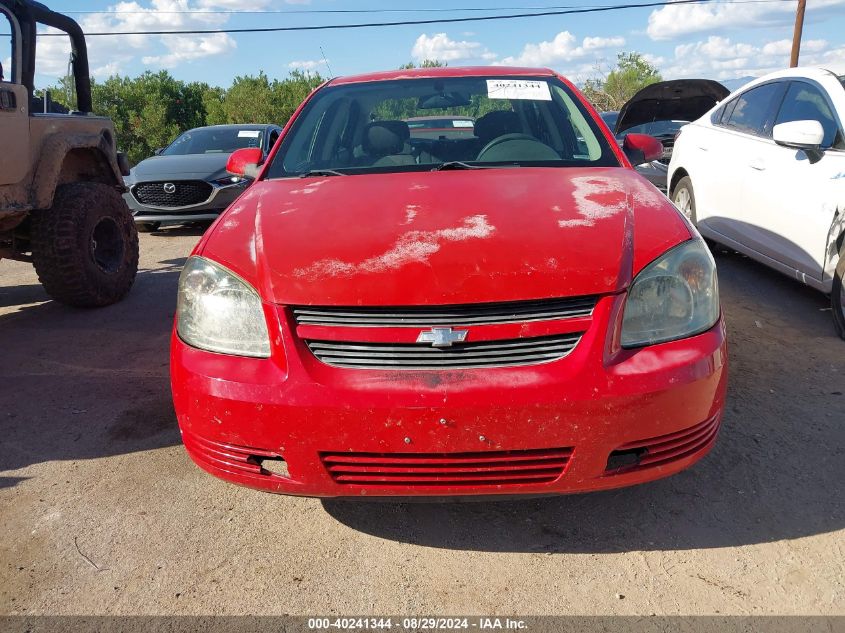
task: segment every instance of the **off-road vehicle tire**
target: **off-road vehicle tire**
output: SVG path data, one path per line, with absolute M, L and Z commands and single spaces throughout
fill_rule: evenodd
M 56 300 L 76 307 L 99 307 L 117 302 L 128 293 L 136 276 L 139 257 L 138 234 L 132 217 L 122 197 L 114 187 L 98 183 L 72 183 L 56 188 L 52 209 L 32 213 L 31 237 L 33 262 L 40 281 L 49 295 Z
M 834 324 L 837 334 L 843 339 L 845 339 L 845 250 L 840 256 L 838 264 L 835 270 L 831 295 L 831 302 Z
M 149 233 L 157 231 L 160 227 L 160 222 L 146 222 L 142 223 L 136 223 L 136 227 L 138 232 Z

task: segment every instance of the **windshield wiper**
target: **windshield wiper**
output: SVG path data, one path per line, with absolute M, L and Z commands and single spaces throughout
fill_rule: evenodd
M 440 164 L 432 168 L 431 171 L 458 170 L 486 169 L 487 167 L 483 166 L 471 165 L 461 161 L 449 161 Z
M 348 175 L 341 172 L 329 169 L 316 169 L 300 174 L 299 177 L 302 178 L 317 176 L 344 176 Z

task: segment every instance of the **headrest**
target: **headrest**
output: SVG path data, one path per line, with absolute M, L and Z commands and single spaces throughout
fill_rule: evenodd
M 382 156 L 402 153 L 406 142 L 410 137 L 410 131 L 408 125 L 403 121 L 386 120 L 369 123 L 364 130 L 363 149 L 369 154 Z
M 479 118 L 475 123 L 475 135 L 485 144 L 494 139 L 505 134 L 518 133 L 522 131 L 522 127 L 518 116 L 515 112 L 509 111 L 493 111 Z

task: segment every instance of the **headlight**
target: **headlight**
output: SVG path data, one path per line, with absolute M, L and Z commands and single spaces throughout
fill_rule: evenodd
M 230 175 L 213 181 L 215 184 L 221 187 L 225 187 L 238 184 L 243 185 L 247 184 L 248 179 L 240 176 Z
M 186 263 L 179 280 L 177 312 L 177 333 L 187 344 L 205 350 L 227 354 L 265 358 L 270 356 L 270 342 L 261 300 L 256 291 L 245 282 L 221 266 L 201 257 L 190 257 Z
M 624 312 L 620 345 L 625 348 L 637 347 L 689 337 L 710 329 L 718 320 L 720 312 L 717 275 L 714 260 L 702 239 L 695 239 L 677 246 L 649 265 L 635 278 L 629 290 Z

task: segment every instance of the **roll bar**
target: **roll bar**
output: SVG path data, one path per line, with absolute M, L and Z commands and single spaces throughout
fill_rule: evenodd
M 21 29 L 22 47 L 22 84 L 27 87 L 31 98 L 34 92 L 37 28 L 38 23 L 55 28 L 67 34 L 70 38 L 72 51 L 72 65 L 77 97 L 77 108 L 80 112 L 89 113 L 93 110 L 92 105 L 87 47 L 83 31 L 77 22 L 69 17 L 51 10 L 39 2 L 28 0 L 0 0 L 0 5 L 7 9 L 18 21 Z

